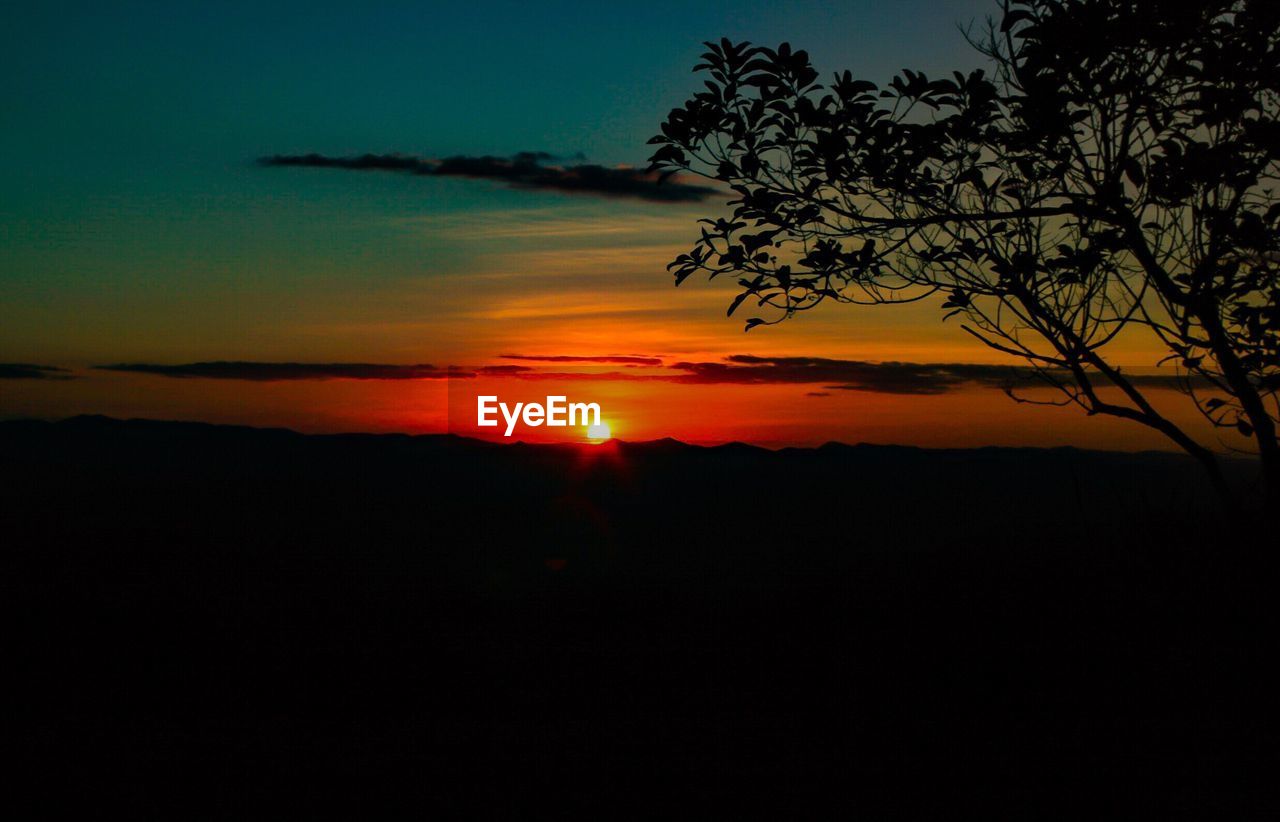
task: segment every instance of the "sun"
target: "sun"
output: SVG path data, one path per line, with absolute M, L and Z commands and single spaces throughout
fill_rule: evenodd
M 611 438 L 611 430 L 609 425 L 604 422 L 600 422 L 588 427 L 587 434 L 588 438 L 594 441 L 604 441 Z

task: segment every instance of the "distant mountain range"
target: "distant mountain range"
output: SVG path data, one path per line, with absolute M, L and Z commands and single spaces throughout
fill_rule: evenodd
M 1272 659 L 1270 541 L 1219 512 L 1194 463 L 1176 454 L 997 448 L 946 450 L 864 445 L 773 451 L 737 444 L 702 449 L 670 440 L 590 446 L 498 445 L 448 436 L 303 435 L 285 430 L 84 417 L 59 422 L 0 422 L 0 578 L 6 611 L 5 682 L 14 711 L 4 727 L 32 780 L 55 773 L 73 797 L 152 818 L 390 818 L 462 801 L 480 818 L 507 819 L 510 798 L 536 796 L 596 818 L 699 816 L 825 817 L 835 799 L 874 818 L 948 818 L 965 805 L 990 818 L 1041 818 L 1047 800 L 1066 818 L 1090 818 L 1099 806 L 1175 818 L 1189 807 L 1263 807 L 1271 785 L 1262 719 L 1275 699 L 1261 672 Z M 42 793 L 19 816 L 54 816 L 63 793 Z M 1247 487 L 1252 467 L 1233 462 L 1233 481 Z

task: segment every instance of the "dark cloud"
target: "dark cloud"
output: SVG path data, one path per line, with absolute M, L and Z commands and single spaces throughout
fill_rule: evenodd
M 675 378 L 677 382 L 754 384 L 823 383 L 825 389 L 911 395 L 936 395 L 967 385 L 1006 388 L 1044 385 L 1035 371 L 1027 366 L 950 363 L 871 362 L 810 357 L 785 357 L 773 358 L 734 354 L 719 363 L 676 363 L 672 367 L 688 373 Z M 1179 388 L 1183 383 L 1176 375 L 1135 374 L 1126 376 L 1136 385 L 1155 388 Z M 1063 370 L 1060 378 L 1065 382 L 1070 382 L 1070 375 Z
M 473 369 L 476 373 L 488 376 L 515 376 L 524 374 L 533 370 L 532 368 L 526 366 L 512 365 L 487 365 Z
M 540 371 L 532 369 L 513 375 L 521 379 L 532 380 L 540 380 L 591 381 L 595 382 L 602 381 L 653 381 L 668 382 L 675 381 L 678 375 L 654 374 L 641 374 L 616 371 L 596 372 L 574 372 Z
M 1182 389 L 1187 385 L 1188 381 L 1198 389 L 1210 388 L 1212 383 L 1200 376 L 1184 377 L 1169 374 L 1164 375 L 1156 374 L 1138 374 L 1124 373 L 1125 378 L 1134 385 L 1140 387 L 1148 387 L 1160 389 Z
M 593 356 L 553 355 L 537 356 L 533 355 L 503 354 L 500 359 L 552 363 L 580 363 L 617 364 L 647 366 L 661 366 L 664 361 L 655 357 L 634 355 L 622 356 Z
M 701 385 L 724 384 L 756 385 L 777 384 L 821 384 L 825 390 L 810 395 L 827 397 L 832 390 L 849 390 L 916 395 L 941 394 L 965 384 L 976 384 L 1003 387 L 1030 383 L 1032 376 L 1027 370 L 1009 366 L 953 364 L 878 363 L 810 357 L 759 357 L 751 355 L 733 355 L 720 362 L 677 362 L 669 367 L 676 373 L 640 374 L 615 371 L 595 372 L 564 372 L 528 370 L 511 375 L 526 380 L 603 381 L 656 381 Z M 591 362 L 592 357 L 538 357 L 550 362 Z M 601 357 L 597 361 L 616 362 L 619 358 Z M 650 360 L 662 364 L 657 358 L 635 357 Z
M 320 380 L 327 379 L 396 380 L 441 379 L 451 377 L 473 377 L 474 373 L 463 370 L 440 368 L 427 364 L 405 365 L 357 363 L 285 363 L 230 361 L 215 361 L 170 365 L 146 364 L 121 364 L 94 366 L 100 370 L 149 374 L 175 378 L 201 378 L 258 381 Z
M 479 376 L 542 381 L 650 381 L 697 385 L 731 384 L 746 385 L 790 384 L 822 386 L 805 396 L 830 396 L 831 391 L 854 391 L 906 395 L 939 395 L 966 385 L 1007 388 L 1041 385 L 1033 371 L 1025 366 L 947 363 L 872 362 L 811 357 L 762 357 L 751 355 L 734 355 L 717 362 L 679 362 L 669 366 L 671 373 L 639 373 L 628 371 L 565 372 L 539 369 L 524 365 L 504 364 L 471 367 L 354 363 L 290 363 L 222 361 L 170 365 L 150 364 L 122 364 L 95 366 L 100 370 L 149 374 L 174 378 L 203 378 L 255 381 L 315 380 L 334 379 L 377 380 L 468 379 Z M 637 355 L 621 356 L 523 355 L 507 354 L 501 358 L 534 362 L 661 366 L 660 358 Z M 0 365 L 0 378 L 64 378 L 57 369 L 42 366 Z M 1154 388 L 1178 388 L 1182 384 L 1176 375 L 1128 375 L 1136 385 Z
M 891 362 L 880 363 L 812 357 L 760 357 L 749 355 L 733 355 L 720 362 L 678 362 L 672 367 L 687 373 L 675 378 L 676 382 L 710 384 L 823 384 L 830 389 L 867 391 L 881 393 L 925 395 L 943 393 L 964 384 L 974 383 L 1001 387 L 1026 380 L 1020 369 L 1010 366 L 963 364 L 926 364 Z
M 700 202 L 716 194 L 712 188 L 682 182 L 673 178 L 659 184 L 657 176 L 636 168 L 612 168 L 591 164 L 581 164 L 562 166 L 549 164 L 556 158 L 541 152 L 523 152 L 508 158 L 488 156 L 455 156 L 438 160 L 399 154 L 367 154 L 349 157 L 333 157 L 319 154 L 293 155 L 273 155 L 260 158 L 259 163 L 269 166 L 294 166 L 367 171 L 388 171 L 428 176 L 452 176 L 498 180 L 517 187 L 541 188 L 603 196 L 626 197 L 669 202 Z
M 19 363 L 0 363 L 0 379 L 31 379 L 54 380 L 66 380 L 75 378 L 70 374 L 68 369 L 49 366 Z
M 672 374 L 638 374 L 613 371 L 589 373 L 529 371 L 515 375 L 522 379 L 555 380 L 584 380 L 663 381 L 684 384 L 820 384 L 824 390 L 809 392 L 807 396 L 827 396 L 833 390 L 909 395 L 937 395 L 968 385 L 1003 388 L 1043 385 L 1032 369 L 1025 366 L 952 363 L 873 362 L 812 357 L 761 357 L 750 355 L 734 355 L 717 362 L 678 362 L 671 365 Z M 1173 375 L 1127 375 L 1137 385 L 1154 388 L 1180 388 L 1180 378 Z M 545 358 L 552 362 L 585 361 L 589 358 Z M 615 361 L 622 358 L 599 358 L 603 361 Z

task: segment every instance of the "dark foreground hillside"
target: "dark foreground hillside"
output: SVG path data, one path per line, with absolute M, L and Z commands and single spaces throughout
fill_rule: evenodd
M 19 818 L 54 813 L 68 803 L 156 818 L 509 818 L 583 810 L 596 818 L 734 818 L 744 811 L 781 818 L 1273 818 L 1280 809 L 1263 757 L 1275 750 L 1274 691 L 1264 673 L 1274 660 L 1272 544 L 1259 520 L 1224 523 L 1192 463 L 1173 455 L 998 449 L 939 451 L 863 446 L 769 452 L 737 445 L 704 450 L 670 442 L 578 447 L 495 446 L 445 437 L 303 436 L 283 431 L 84 418 L 58 423 L 0 423 L 2 558 L 11 749 L 22 766 L 9 774 Z M 1247 488 L 1251 467 L 1239 464 L 1232 479 Z M 56 788 L 24 791 L 39 776 Z

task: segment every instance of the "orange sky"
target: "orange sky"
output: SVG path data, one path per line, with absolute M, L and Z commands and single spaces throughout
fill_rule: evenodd
M 834 390 L 815 384 L 688 384 L 651 378 L 679 374 L 676 362 L 718 363 L 733 355 L 925 363 L 1011 363 L 1010 359 L 971 340 L 931 302 L 885 307 L 828 306 L 780 325 L 742 332 L 742 316 L 725 317 L 735 284 L 692 280 L 676 289 L 664 269 L 714 204 L 671 206 L 497 190 L 476 182 L 486 197 L 473 206 L 419 214 L 418 190 L 393 176 L 356 179 L 391 201 L 371 204 L 347 196 L 329 219 L 349 235 L 328 244 L 314 231 L 282 236 L 273 229 L 271 253 L 214 254 L 200 261 L 210 274 L 157 290 L 146 275 L 146 254 L 138 283 L 115 277 L 115 289 L 98 288 L 97 299 L 16 312 L 0 332 L 6 360 L 70 367 L 71 380 L 7 380 L 0 384 L 0 414 L 51 418 L 83 413 L 276 425 L 307 431 L 471 431 L 452 414 L 444 381 L 331 379 L 272 382 L 168 377 L 93 370 L 91 366 L 112 363 L 178 364 L 216 360 L 264 362 L 430 364 L 472 367 L 520 363 L 534 372 L 647 375 L 646 381 L 483 379 L 464 381 L 510 402 L 540 400 L 553 393 L 601 404 L 616 437 L 641 440 L 669 436 L 693 442 L 748 441 L 772 446 L 842 440 L 941 446 L 1066 444 L 1127 449 L 1168 447 L 1161 437 L 1128 423 L 1085 417 L 1076 410 L 1015 405 L 994 387 L 961 386 L 930 396 Z M 130 258 L 117 236 L 66 244 L 59 256 L 99 269 L 107 279 Z M 503 360 L 503 355 L 562 356 L 643 355 L 664 364 L 648 368 Z M 1158 348 L 1136 336 L 1118 341 L 1112 357 L 1125 365 L 1150 368 L 1159 358 Z M 1160 405 L 1213 441 L 1183 397 L 1157 390 Z M 525 440 L 577 436 L 581 432 L 522 430 Z
M 493 393 L 506 402 L 543 402 L 548 395 L 563 395 L 574 401 L 598 402 L 615 437 L 639 441 L 669 436 L 698 444 L 740 440 L 769 446 L 816 445 L 826 441 L 897 443 L 942 447 L 987 445 L 1080 446 L 1125 450 L 1168 449 L 1162 437 L 1123 421 L 1084 416 L 1079 410 L 1017 405 L 993 388 L 965 388 L 934 396 L 907 396 L 855 391 L 821 391 L 821 385 L 686 385 L 664 382 L 493 379 L 394 381 L 341 380 L 260 382 L 168 378 L 104 372 L 73 380 L 29 383 L 4 398 L 11 416 L 63 416 L 84 412 L 287 427 L 310 432 L 357 431 L 450 432 L 501 440 L 500 433 L 474 428 L 474 396 Z M 521 427 L 514 438 L 529 441 L 583 440 L 585 431 Z M 1151 394 L 1175 419 L 1195 427 L 1181 395 L 1161 390 Z M 830 396 L 807 396 L 815 389 Z
M 259 7 L 247 14 L 189 15 L 180 4 L 144 19 L 58 14 L 30 4 L 22 31 L 47 31 L 48 37 L 19 36 L 7 51 L 18 87 L 10 124 L 0 137 L 0 362 L 68 369 L 31 373 L 70 379 L 0 378 L 0 417 L 58 418 L 86 413 L 283 426 L 305 431 L 448 431 L 449 388 L 435 379 L 247 379 L 99 370 L 95 366 L 130 363 L 151 371 L 211 361 L 322 364 L 522 366 L 533 371 L 467 381 L 514 403 L 557 394 L 600 403 L 616 436 L 803 445 L 833 440 L 934 445 L 1035 444 L 1131 448 L 1167 447 L 1162 439 L 1138 427 L 1066 410 L 1016 405 L 991 386 L 948 382 L 931 394 L 907 393 L 892 381 L 851 392 L 800 380 L 786 363 L 751 385 L 705 378 L 734 357 L 828 359 L 855 363 L 1008 363 L 942 320 L 938 302 L 864 309 L 830 306 L 777 326 L 742 333 L 751 306 L 725 317 L 736 284 L 692 279 L 676 290 L 665 265 L 697 236 L 697 218 L 716 215 L 723 200 L 659 201 L 604 190 L 582 193 L 486 180 L 326 168 L 264 168 L 254 160 L 268 154 L 402 152 L 429 158 L 550 150 L 559 166 L 586 160 L 611 170 L 645 162 L 648 140 L 669 110 L 698 88 L 691 71 L 708 37 L 793 42 L 808 49 L 819 67 L 884 80 L 908 64 L 937 75 L 981 63 L 954 25 L 990 12 L 990 3 L 827 4 L 800 10 L 771 5 L 682 9 L 686 31 L 668 38 L 639 37 L 626 10 L 603 6 L 590 16 L 522 7 L 509 41 L 461 40 L 407 8 L 385 9 L 383 37 L 350 38 L 347 15 L 307 15 L 312 28 L 289 26 L 289 48 L 242 37 L 261 28 Z M 1132 335 L 1112 346 L 1112 361 L 1133 369 L 1152 368 L 1164 353 L 1150 340 Z M 660 363 L 647 368 L 503 359 L 507 354 L 562 357 L 643 356 Z M 1158 403 L 1216 444 L 1184 399 L 1158 390 Z M 601 380 L 579 375 L 610 371 L 649 379 Z M 541 371 L 580 376 L 530 380 Z

